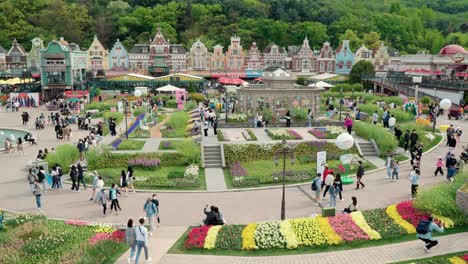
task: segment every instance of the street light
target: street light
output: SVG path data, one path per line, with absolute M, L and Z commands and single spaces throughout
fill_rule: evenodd
M 129 103 L 127 98 L 125 98 L 123 104 L 124 102 L 124 110 L 125 126 L 125 134 L 127 141 L 128 139 L 128 128 L 127 117 L 128 105 Z
M 339 120 L 342 121 L 342 104 L 344 104 L 343 97 L 343 93 L 342 95 L 343 90 L 341 87 L 340 91 L 340 95 L 339 108 Z
M 283 139 L 281 148 L 277 151 L 276 152 L 274 160 L 276 166 L 278 166 L 279 162 L 279 156 L 282 155 L 283 159 L 283 186 L 282 191 L 281 212 L 281 220 L 285 220 L 285 186 L 286 166 L 286 157 L 289 156 L 291 160 L 291 164 L 294 165 L 295 161 L 294 153 L 292 148 L 291 147 L 287 145 L 287 143 L 285 139 Z

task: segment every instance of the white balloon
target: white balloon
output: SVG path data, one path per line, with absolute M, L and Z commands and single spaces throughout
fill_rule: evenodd
M 347 150 L 351 148 L 354 144 L 354 138 L 348 133 L 341 133 L 337 138 L 335 143 L 338 148 L 342 150 Z
M 452 104 L 452 102 L 448 99 L 443 99 L 442 101 L 441 99 L 439 106 L 440 104 L 440 108 L 445 110 L 450 108 Z
M 143 93 L 139 90 L 135 90 L 134 92 L 134 96 L 136 97 L 140 97 L 142 94 Z

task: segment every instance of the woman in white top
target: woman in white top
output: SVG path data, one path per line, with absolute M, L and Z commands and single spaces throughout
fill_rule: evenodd
M 100 197 L 99 197 L 101 194 L 101 190 L 103 189 L 104 185 L 104 181 L 103 181 L 101 176 L 98 176 L 98 180 L 96 186 L 96 196 L 94 200 L 97 201 L 98 201 Z

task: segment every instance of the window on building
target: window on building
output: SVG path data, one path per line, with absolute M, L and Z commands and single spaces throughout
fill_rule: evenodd
M 234 56 L 237 56 L 238 54 L 238 50 L 236 49 L 235 48 L 232 52 L 233 57 Z
M 320 62 L 320 72 L 324 72 L 324 70 L 325 72 L 324 65 L 325 67 L 324 62 Z

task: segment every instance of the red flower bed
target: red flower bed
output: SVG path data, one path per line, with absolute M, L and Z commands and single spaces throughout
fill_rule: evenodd
M 461 258 L 467 262 L 468 264 L 468 254 L 464 254 Z
M 82 226 L 87 226 L 88 224 L 88 222 L 76 220 L 66 220 L 64 223 L 67 225 Z
M 405 220 L 412 224 L 416 227 L 419 221 L 422 220 L 427 220 L 430 215 L 426 213 L 422 213 L 416 210 L 413 205 L 412 201 L 405 201 L 405 202 L 398 203 L 396 207 L 398 212 L 404 220 Z
M 123 230 L 117 230 L 116 232 L 115 230 L 112 234 L 104 233 L 98 233 L 89 239 L 90 244 L 95 244 L 103 240 L 111 240 L 122 243 L 123 241 L 124 243 L 125 235 L 125 231 Z
M 184 247 L 188 249 L 191 248 L 203 248 L 206 236 L 211 226 L 202 226 L 200 227 L 195 227 L 191 229 L 185 242 L 184 243 Z
M 360 228 L 354 222 L 349 214 L 340 214 L 333 217 L 327 218 L 334 231 L 345 241 L 350 242 L 356 240 L 369 240 L 368 235 Z

